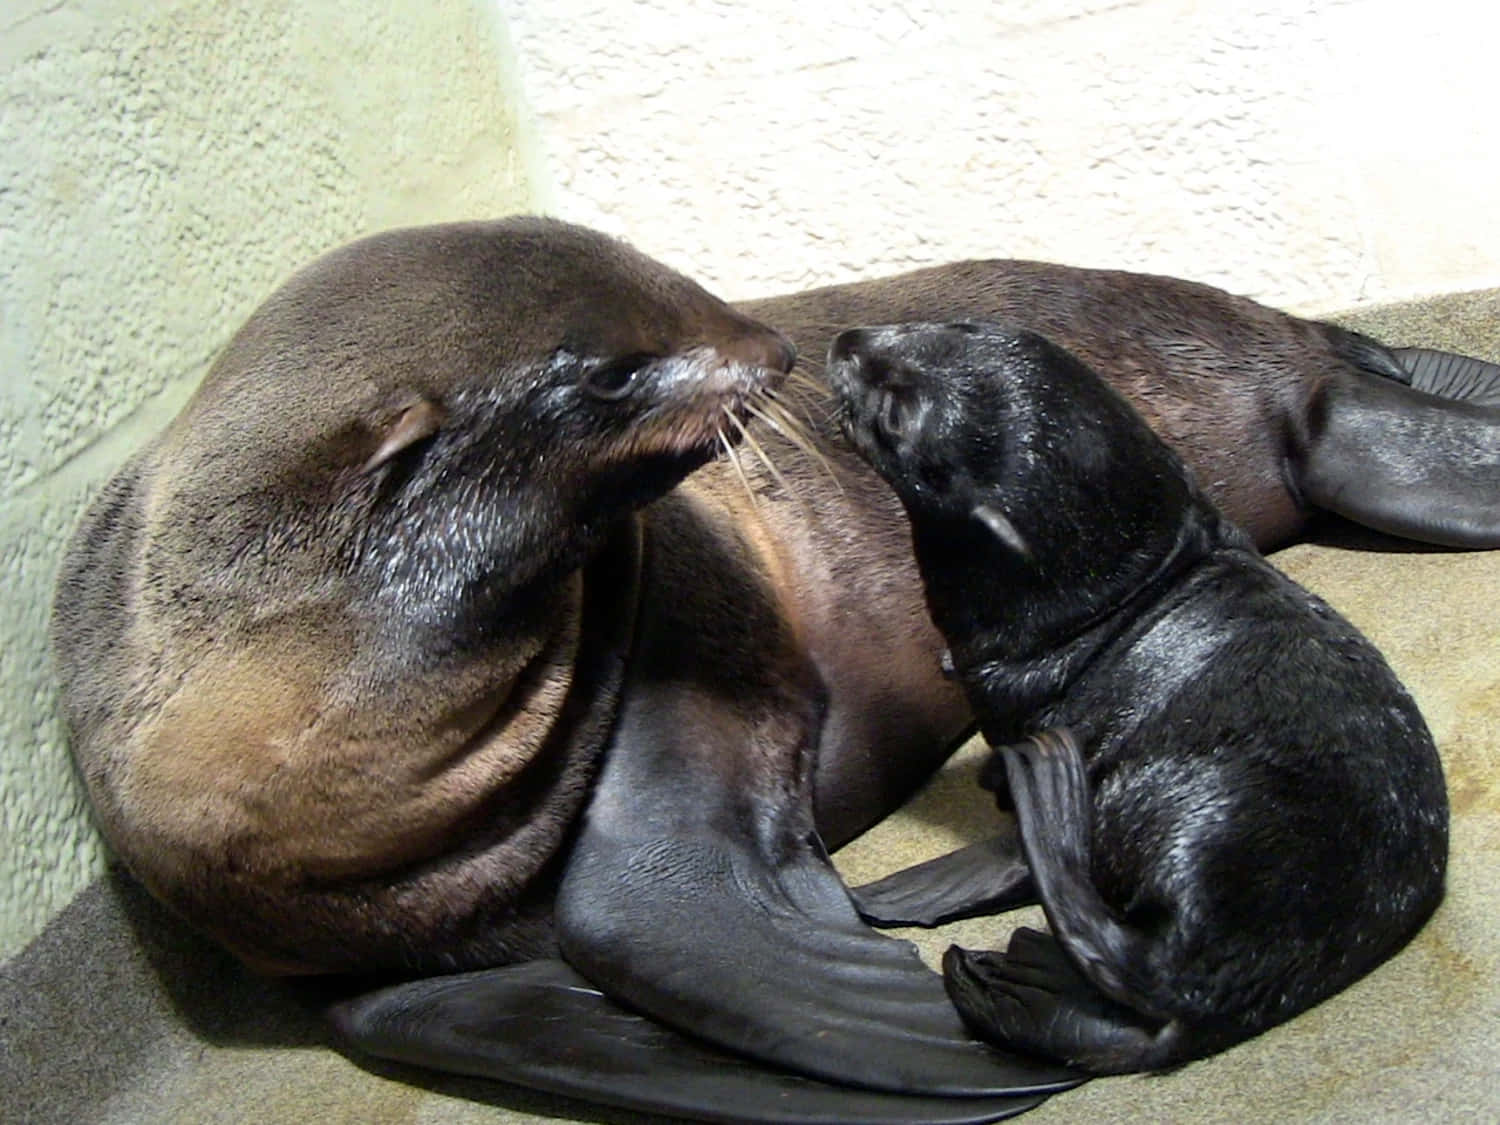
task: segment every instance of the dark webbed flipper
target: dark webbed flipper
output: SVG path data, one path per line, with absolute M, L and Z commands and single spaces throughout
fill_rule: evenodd
M 1078 1077 L 1055 1065 L 1022 1059 L 986 1047 L 968 1036 L 945 994 L 939 977 L 924 966 L 911 944 L 883 937 L 862 925 L 841 883 L 813 839 L 796 840 L 769 834 L 764 852 L 749 835 L 706 833 L 701 827 L 665 826 L 663 837 L 630 839 L 592 825 L 575 850 L 558 908 L 565 955 L 613 996 L 712 1043 L 824 1080 L 901 1093 L 957 1095 L 1030 1094 L 1070 1087 Z
M 1294 451 L 1291 460 L 1297 487 L 1307 502 L 1383 532 L 1421 541 L 1456 547 L 1489 548 L 1500 546 L 1500 367 L 1460 357 L 1410 350 L 1390 354 L 1409 364 L 1410 387 L 1392 378 L 1354 374 L 1324 385 L 1304 447 Z
M 1152 1069 L 1170 1062 L 1179 1042 L 1182 1027 L 1158 1014 L 1147 977 L 1147 940 L 1117 921 L 1090 879 L 1092 811 L 1083 752 L 1069 730 L 1045 731 L 1022 743 L 1000 749 L 1020 824 L 1024 849 L 1054 937 L 1018 930 L 1006 954 L 973 954 L 954 948 L 943 959 L 949 992 L 968 1025 L 988 1038 L 1103 1073 Z
M 959 1099 L 877 1093 L 830 1085 L 768 1068 L 678 1034 L 652 1020 L 621 1009 L 561 961 L 539 961 L 489 971 L 418 981 L 382 990 L 336 1006 L 331 1013 L 342 1033 L 363 1051 L 382 1058 L 474 1076 L 500 1079 L 532 1088 L 632 1110 L 721 1122 L 808 1123 L 819 1125 L 932 1122 L 962 1125 L 999 1120 L 1035 1106 L 1044 1096 Z
M 862 918 L 877 926 L 914 926 L 933 927 L 964 918 L 997 913 L 1036 902 L 1036 895 L 1022 851 L 1018 832 L 1013 824 L 1006 833 L 902 870 L 849 891 Z
M 1387 378 L 1441 398 L 1490 406 L 1500 406 L 1500 365 L 1468 356 L 1421 347 L 1391 348 L 1368 336 L 1331 324 L 1323 324 L 1325 334 L 1336 355 L 1359 370 Z
M 1154 1033 L 1137 1013 L 1112 1002 L 1085 980 L 1052 936 L 1023 926 L 1014 931 L 1004 954 L 949 947 L 942 962 L 949 992 L 971 1028 L 1017 1049 L 1084 1062 L 1096 1062 L 1104 1052 L 1132 1059 L 1153 1048 Z
M 1466 356 L 1423 348 L 1398 348 L 1391 351 L 1409 378 L 1410 386 L 1445 399 L 1470 402 L 1479 405 L 1500 407 L 1500 365 Z
M 936 975 L 923 964 L 912 944 L 881 936 L 861 922 L 813 827 L 810 746 L 788 743 L 785 723 L 798 720 L 815 730 L 816 711 L 801 718 L 774 709 L 774 737 L 759 740 L 756 726 L 733 726 L 716 707 L 713 726 L 697 719 L 696 699 L 673 686 L 642 685 L 630 697 L 567 868 L 557 903 L 558 934 L 564 957 L 610 997 L 710 1043 L 824 1081 L 906 1094 L 980 1095 L 1040 1093 L 1074 1085 L 1079 1077 L 1063 1068 L 994 1050 L 968 1035 Z M 796 755 L 778 763 L 764 755 Z

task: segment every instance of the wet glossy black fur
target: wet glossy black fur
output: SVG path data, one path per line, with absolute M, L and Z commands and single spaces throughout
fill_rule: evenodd
M 1029 867 L 1054 936 L 1019 930 L 1006 954 L 951 952 L 945 963 L 950 993 L 971 1027 L 989 1037 L 1099 1072 L 1154 1069 L 1208 1054 L 1269 1028 L 1336 992 L 1402 947 L 1440 902 L 1446 857 L 1447 804 L 1439 760 L 1418 709 L 1374 647 L 1326 604 L 1279 573 L 1202 495 L 1181 463 L 1118 394 L 1081 362 L 1037 336 L 983 323 L 853 330 L 836 341 L 829 362 L 852 442 L 894 486 L 907 509 L 933 618 L 949 640 L 954 664 L 1008 777 Z

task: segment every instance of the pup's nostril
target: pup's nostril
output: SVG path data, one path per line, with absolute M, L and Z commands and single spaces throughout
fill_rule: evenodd
M 834 340 L 830 348 L 829 360 L 833 362 L 846 362 L 858 358 L 858 354 L 868 343 L 870 335 L 867 329 L 853 328 L 841 332 Z

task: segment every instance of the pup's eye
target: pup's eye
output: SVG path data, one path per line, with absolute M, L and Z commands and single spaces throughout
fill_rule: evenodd
M 607 361 L 593 368 L 583 376 L 582 385 L 585 390 L 596 398 L 606 401 L 618 401 L 631 393 L 638 383 L 638 378 L 658 357 L 647 353 L 634 353 Z

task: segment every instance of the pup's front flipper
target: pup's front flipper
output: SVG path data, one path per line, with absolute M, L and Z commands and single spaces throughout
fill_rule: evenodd
M 997 751 L 1003 758 L 1028 860 L 1053 936 L 1018 930 L 1004 956 L 950 949 L 943 962 L 948 990 L 966 1023 L 986 1038 L 1101 1073 L 1155 1069 L 1174 1061 L 1181 1046 L 1182 1026 L 1163 1014 L 1150 969 L 1150 939 L 1118 921 L 1091 881 L 1092 809 L 1082 748 L 1070 732 L 1059 728 Z
M 871 1125 L 925 1122 L 965 1125 L 1000 1120 L 1031 1107 L 1043 1097 L 955 1098 L 902 1096 L 834 1086 L 765 1067 L 674 1032 L 660 1024 L 615 1005 L 563 962 L 552 960 L 408 983 L 338 1004 L 330 1013 L 345 1036 L 363 1051 L 382 1058 L 468 1075 L 506 1080 L 532 1088 L 632 1110 L 716 1121 Z
M 942 962 L 948 991 L 968 1024 L 979 1034 L 1015 1048 L 1106 1070 L 1098 1064 L 1106 1057 L 1134 1058 L 1152 1049 L 1161 1026 L 1147 1022 L 1137 1013 L 1110 1001 L 1083 977 L 1051 935 L 1021 926 L 1013 932 L 1004 954 L 949 947 Z
M 876 926 L 916 926 L 933 927 L 964 918 L 1001 912 L 1036 902 L 1036 896 L 1014 822 L 1010 822 L 1007 830 L 997 836 L 904 869 L 849 891 L 862 918 Z

